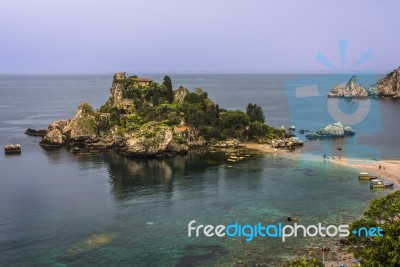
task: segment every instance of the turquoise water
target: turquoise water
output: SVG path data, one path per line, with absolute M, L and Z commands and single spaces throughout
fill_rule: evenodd
M 357 181 L 357 171 L 324 163 L 319 157 L 301 156 L 302 160 L 290 159 L 280 155 L 255 155 L 227 169 L 224 154 L 201 154 L 191 153 L 187 156 L 161 159 L 129 159 L 110 153 L 99 155 L 75 155 L 63 150 L 47 151 L 38 146 L 39 138 L 25 136 L 23 132 L 27 127 L 40 128 L 54 120 L 71 117 L 81 99 L 88 101 L 97 107 L 107 98 L 111 77 L 99 76 L 1 76 L 0 81 L 0 142 L 2 146 L 10 142 L 23 144 L 22 156 L 0 156 L 0 265 L 33 266 L 237 266 L 243 265 L 276 266 L 285 258 L 305 254 L 308 247 L 335 246 L 337 240 L 329 239 L 307 238 L 288 239 L 285 243 L 273 238 L 258 238 L 247 244 L 243 238 L 187 238 L 187 224 L 196 219 L 197 224 L 268 223 L 284 222 L 288 216 L 297 216 L 301 224 L 346 224 L 362 214 L 371 199 L 388 193 L 388 191 L 370 191 L 367 183 Z M 242 102 L 260 100 L 263 106 L 268 106 L 285 96 L 279 89 L 286 77 L 266 75 L 254 80 L 254 88 L 235 92 L 228 98 L 221 93 L 230 85 L 227 78 L 216 76 L 185 76 L 175 79 L 184 84 L 201 84 L 222 106 L 234 108 L 243 96 Z M 277 118 L 285 118 L 288 107 L 276 105 L 269 110 L 274 112 Z M 399 109 L 392 102 L 383 105 L 388 113 L 396 113 Z M 397 152 L 393 146 L 383 150 L 394 156 Z M 276 98 L 267 98 L 263 88 L 270 91 Z M 249 77 L 237 77 L 237 82 L 248 81 Z M 307 144 L 305 150 L 312 151 L 312 144 Z M 272 87 L 261 87 L 269 82 Z
M 8 157 L 4 159 L 8 167 L 2 172 L 1 203 L 1 254 L 2 262 L 20 265 L 54 264 L 112 266 L 122 265 L 145 266 L 176 266 L 183 257 L 209 253 L 210 246 L 216 246 L 225 252 L 201 263 L 210 266 L 222 263 L 229 265 L 239 260 L 252 262 L 257 255 L 259 262 L 278 261 L 282 258 L 305 252 L 305 246 L 334 245 L 335 241 L 310 238 L 289 239 L 284 245 L 280 240 L 256 239 L 247 244 L 244 239 L 216 238 L 187 238 L 187 223 L 194 219 L 199 224 L 228 224 L 237 222 L 243 224 L 286 222 L 286 218 L 294 214 L 302 224 L 345 224 L 361 214 L 371 199 L 386 192 L 382 191 L 373 192 L 369 190 L 368 184 L 357 181 L 355 171 L 347 170 L 321 162 L 298 163 L 278 155 L 255 155 L 227 170 L 220 160 L 225 156 L 217 154 L 204 156 L 196 155 L 164 159 L 136 160 L 123 158 L 115 154 L 78 156 L 59 149 L 59 151 L 26 152 L 20 157 Z M 88 240 L 100 234 L 107 236 L 105 244 L 90 244 Z M 204 245 L 205 249 L 187 249 L 192 245 Z M 40 166 L 40 168 L 23 168 L 27 166 Z

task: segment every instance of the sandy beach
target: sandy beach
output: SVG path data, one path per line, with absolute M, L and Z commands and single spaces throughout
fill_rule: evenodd
M 397 184 L 400 184 L 400 160 L 386 160 L 376 161 L 357 159 L 348 159 L 343 157 L 340 159 L 336 158 L 332 161 L 333 163 L 356 169 L 361 172 L 365 172 L 376 175 L 385 180 L 389 180 Z
M 326 159 L 332 162 L 332 163 L 356 169 L 361 172 L 366 172 L 370 174 L 376 175 L 384 180 L 389 180 L 399 185 L 400 185 L 400 160 L 383 160 L 377 161 L 371 160 L 357 159 L 342 157 L 334 157 L 334 158 Z M 249 143 L 244 143 L 245 147 L 251 149 L 255 149 L 267 153 L 286 154 L 292 158 L 296 158 L 297 152 L 289 152 L 285 150 L 281 149 L 276 149 L 267 144 Z

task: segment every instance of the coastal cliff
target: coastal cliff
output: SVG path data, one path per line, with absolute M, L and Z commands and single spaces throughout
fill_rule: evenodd
M 190 147 L 203 147 L 233 139 L 246 141 L 253 140 L 266 142 L 283 136 L 284 132 L 264 124 L 265 119 L 261 107 L 255 104 L 249 104 L 246 113 L 239 110 L 230 111 L 221 108 L 210 99 L 207 93 L 200 88 L 196 88 L 194 93 L 182 86 L 174 91 L 170 77 L 166 76 L 161 84 L 146 78 L 131 76 L 127 77 L 123 71 L 114 75 L 109 97 L 105 104 L 95 111 L 89 104 L 84 102 L 79 105 L 73 118 L 54 122 L 49 125 L 47 132 L 39 144 L 47 148 L 59 148 L 65 146 L 75 153 L 98 153 L 112 149 L 126 156 L 135 157 L 182 154 L 187 152 Z

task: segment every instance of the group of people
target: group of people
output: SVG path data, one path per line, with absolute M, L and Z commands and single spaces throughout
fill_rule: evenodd
M 323 156 L 324 161 L 325 159 L 329 159 L 326 155 L 325 153 Z M 332 159 L 335 160 L 335 156 L 332 156 Z M 338 156 L 338 159 L 341 160 L 341 156 Z

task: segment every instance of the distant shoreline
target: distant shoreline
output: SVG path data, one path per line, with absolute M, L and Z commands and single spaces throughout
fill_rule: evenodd
M 400 185 L 400 160 L 385 160 L 375 161 L 353 158 L 339 157 L 341 158 L 335 157 L 335 159 L 332 158 L 328 160 L 334 164 L 343 166 L 355 169 L 361 172 L 367 172 L 370 174 L 376 175 L 381 178 L 385 180 L 389 180 L 393 182 L 398 185 Z M 284 154 L 291 158 L 295 158 L 295 155 L 298 155 L 298 152 L 287 152 L 286 150 L 273 148 L 269 145 L 265 144 L 251 143 L 243 143 L 244 146 L 249 149 L 254 149 L 262 152 L 269 153 Z M 378 167 L 381 166 L 381 168 Z

